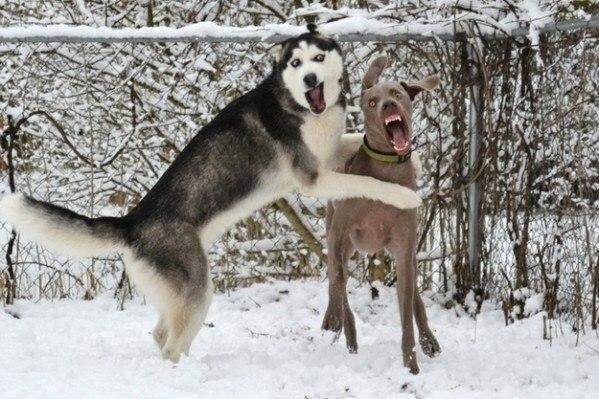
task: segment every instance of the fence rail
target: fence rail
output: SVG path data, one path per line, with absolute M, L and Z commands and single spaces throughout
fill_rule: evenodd
M 157 27 L 131 28 L 120 29 L 100 27 L 62 25 L 51 25 L 21 26 L 0 28 L 0 42 L 13 43 L 154 43 L 183 42 L 229 43 L 276 43 L 305 32 L 305 28 L 288 24 L 259 27 L 254 26 L 242 28 L 227 26 L 221 26 L 211 22 L 202 22 L 191 26 L 180 28 Z M 348 17 L 336 22 L 320 25 L 319 30 L 326 34 L 334 36 L 339 42 L 388 42 L 441 40 L 446 41 L 460 41 L 466 36 L 474 34 L 485 39 L 500 39 L 529 36 L 531 29 L 538 33 L 549 33 L 593 29 L 599 27 L 599 16 L 593 16 L 589 19 L 575 19 L 555 21 L 551 19 L 535 21 L 517 21 L 499 25 L 487 24 L 476 18 L 463 17 L 431 23 L 406 22 L 400 23 L 386 23 L 355 17 Z

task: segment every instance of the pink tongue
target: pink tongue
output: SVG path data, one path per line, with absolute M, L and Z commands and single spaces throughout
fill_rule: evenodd
M 394 148 L 397 152 L 401 154 L 407 152 L 410 146 L 410 142 L 407 136 L 404 132 L 403 128 L 394 126 L 390 129 L 393 134 L 393 144 Z
M 310 101 L 314 107 L 319 109 L 324 107 L 324 101 L 321 90 L 320 86 L 317 87 L 313 89 L 311 89 L 308 93 L 308 95 L 310 99 Z

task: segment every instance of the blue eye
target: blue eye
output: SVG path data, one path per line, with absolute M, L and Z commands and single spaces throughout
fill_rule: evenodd
M 299 67 L 297 66 L 301 65 L 301 61 L 300 60 L 296 58 L 297 59 L 293 59 L 290 64 L 294 67 Z
M 325 58 L 325 55 L 323 54 L 319 54 L 317 55 L 312 59 L 316 62 L 323 62 Z

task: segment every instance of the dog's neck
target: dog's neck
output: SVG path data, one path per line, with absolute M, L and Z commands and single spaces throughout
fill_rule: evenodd
M 345 169 L 346 173 L 351 173 L 371 176 L 380 180 L 400 184 L 412 188 L 416 188 L 416 179 L 415 170 L 411 159 L 401 163 L 382 162 L 368 155 L 361 147 L 352 158 L 348 162 Z M 378 142 L 378 146 L 374 148 L 378 151 L 380 147 L 382 152 L 388 152 L 390 149 L 383 150 Z M 367 132 L 365 136 L 368 140 L 372 136 L 377 135 L 371 135 Z M 373 145 L 368 141 L 371 146 Z
M 371 158 L 377 161 L 385 163 L 399 164 L 404 163 L 410 160 L 411 154 L 411 149 L 406 153 L 400 155 L 393 151 L 382 151 L 372 147 L 368 140 L 367 136 L 364 136 L 364 140 L 362 146 L 362 150 Z

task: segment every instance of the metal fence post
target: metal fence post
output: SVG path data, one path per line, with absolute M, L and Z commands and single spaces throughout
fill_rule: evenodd
M 467 51 L 470 70 L 468 125 L 469 143 L 468 160 L 468 175 L 472 180 L 469 186 L 468 199 L 468 258 L 471 277 L 471 288 L 476 291 L 480 287 L 481 281 L 480 257 L 481 243 L 481 225 L 482 221 L 480 216 L 481 190 L 479 179 L 474 177 L 482 163 L 480 159 L 480 142 L 482 138 L 483 106 L 483 95 L 484 83 L 482 79 L 480 49 L 476 49 L 476 44 L 469 40 L 467 44 Z

